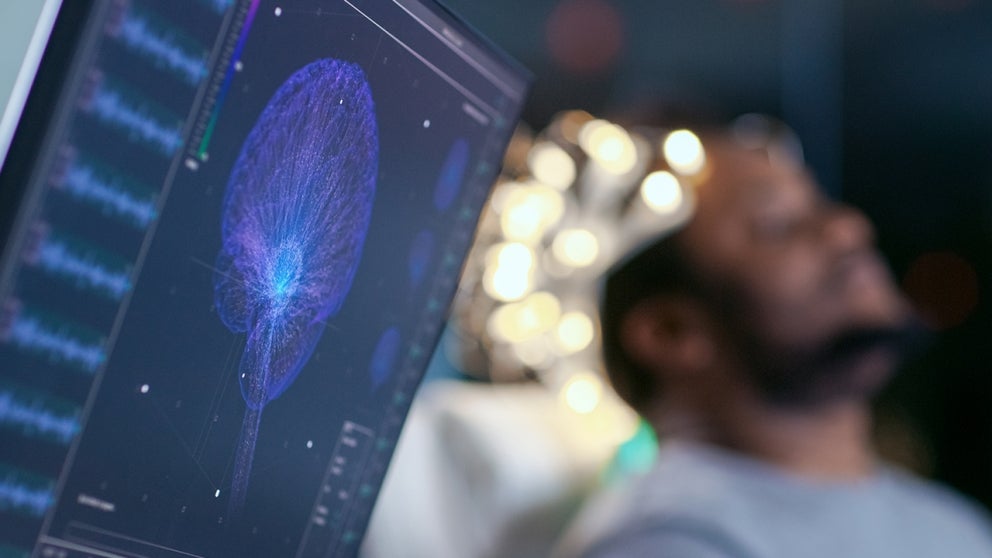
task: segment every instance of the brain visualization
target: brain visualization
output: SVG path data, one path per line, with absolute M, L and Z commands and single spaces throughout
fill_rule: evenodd
M 528 74 L 434 0 L 91 0 L 80 2 L 44 0 L 35 74 L 25 70 L 24 108 L 7 110 L 0 120 L 0 454 L 0 558 L 119 556 L 158 558 L 331 558 L 358 556 L 408 413 L 424 378 L 457 372 L 438 347 L 479 219 L 530 85 Z
M 238 510 L 243 503 L 263 407 L 288 389 L 311 355 L 329 317 L 336 313 L 352 285 L 369 225 L 378 164 L 378 141 L 373 100 L 364 73 L 359 66 L 329 58 L 311 63 L 292 75 L 272 97 L 246 140 L 231 175 L 224 198 L 222 224 L 223 246 L 215 267 L 215 300 L 220 317 L 231 331 L 248 334 L 238 373 L 241 389 L 247 408 L 239 443 L 231 495 L 231 509 Z

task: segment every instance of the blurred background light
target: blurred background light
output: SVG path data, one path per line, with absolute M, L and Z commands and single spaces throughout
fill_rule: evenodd
M 502 233 L 507 239 L 532 244 L 538 241 L 548 228 L 556 224 L 562 217 L 564 210 L 564 201 L 560 193 L 550 187 L 539 184 L 516 186 L 507 192 L 501 200 L 500 221 Z
M 626 130 L 619 126 L 604 120 L 592 120 L 583 125 L 579 133 L 579 144 L 586 153 L 605 170 L 613 174 L 622 175 L 631 171 L 635 167 L 637 160 L 637 152 L 635 144 Z
M 509 242 L 493 246 L 488 253 L 484 282 L 485 291 L 496 300 L 505 301 L 517 300 L 531 291 L 534 263 L 534 255 L 532 250 L 524 244 L 516 242 Z
M 653 211 L 661 215 L 668 215 L 678 210 L 683 201 L 682 189 L 677 178 L 668 171 L 656 171 L 646 176 L 641 185 L 640 194 L 645 204 Z
M 536 180 L 560 190 L 567 189 L 574 181 L 576 177 L 576 168 L 574 160 L 564 149 L 552 142 L 544 141 L 534 145 L 528 155 L 528 165 Z
M 495 338 L 504 342 L 513 344 L 520 343 L 533 339 L 550 330 L 556 325 L 560 317 L 560 303 L 555 296 L 547 292 L 535 292 L 519 302 L 506 304 L 495 309 L 490 316 L 488 327 L 490 334 Z
M 573 311 L 563 314 L 555 330 L 555 337 L 556 345 L 561 353 L 565 355 L 576 353 L 585 349 L 591 344 L 595 337 L 595 327 L 589 315 L 580 311 Z
M 672 131 L 663 142 L 663 154 L 670 167 L 677 172 L 684 175 L 689 175 L 697 173 L 702 169 L 705 163 L 705 153 L 701 142 L 695 134 L 687 129 Z
M 574 374 L 566 383 L 562 389 L 562 397 L 570 409 L 580 414 L 588 414 L 594 411 L 600 403 L 603 395 L 603 384 L 595 373 L 588 371 L 582 371 Z
M 565 265 L 578 268 L 590 266 L 596 260 L 599 254 L 599 242 L 593 233 L 585 229 L 567 229 L 560 232 L 555 238 L 552 245 L 552 251 L 556 258 Z

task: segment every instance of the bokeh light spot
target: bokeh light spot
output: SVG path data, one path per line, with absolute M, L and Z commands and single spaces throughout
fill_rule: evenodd
M 563 196 L 552 187 L 536 184 L 520 186 L 508 192 L 500 202 L 500 224 L 503 235 L 508 239 L 532 244 L 537 242 L 545 233 L 547 229 L 555 225 L 561 218 L 565 209 Z
M 562 389 L 562 397 L 569 408 L 580 414 L 588 414 L 595 410 L 602 398 L 602 383 L 593 372 L 578 372 L 572 376 Z
M 618 175 L 622 175 L 632 170 L 637 162 L 637 149 L 633 140 L 624 128 L 604 120 L 592 120 L 583 125 L 580 130 L 578 138 L 580 147 L 597 163 L 609 172 Z
M 586 229 L 567 229 L 560 232 L 555 238 L 552 244 L 552 252 L 559 261 L 569 266 L 578 268 L 590 266 L 597 259 L 599 252 L 599 244 L 594 234 Z
M 667 215 L 676 211 L 681 205 L 683 201 L 683 194 L 678 179 L 668 171 L 657 171 L 648 175 L 642 183 L 640 193 L 643 201 L 654 212 L 661 215 Z
M 577 173 L 575 163 L 571 156 L 560 147 L 552 142 L 541 142 L 534 145 L 528 155 L 528 165 L 535 178 L 542 183 L 547 184 L 559 190 L 566 190 L 574 181 Z
M 491 248 L 487 255 L 486 269 L 483 279 L 483 286 L 487 293 L 496 300 L 507 301 L 517 300 L 526 295 L 531 290 L 533 282 L 533 271 L 535 264 L 535 257 L 533 251 L 525 245 L 520 243 L 502 243 Z
M 699 172 L 705 163 L 705 153 L 701 142 L 695 134 L 688 130 L 676 130 L 668 135 L 663 144 L 664 157 L 673 170 L 682 174 L 694 174 Z
M 595 336 L 595 327 L 591 318 L 585 313 L 578 311 L 564 313 L 561 318 L 555 331 L 555 339 L 559 350 L 566 355 L 581 351 L 591 344 Z

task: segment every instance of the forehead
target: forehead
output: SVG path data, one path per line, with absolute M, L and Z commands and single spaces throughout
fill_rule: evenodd
M 767 203 L 790 199 L 814 197 L 819 195 L 817 187 L 808 173 L 801 165 L 795 162 L 774 159 L 764 150 L 748 149 L 726 139 L 716 138 L 707 141 L 706 150 L 710 165 L 709 173 L 696 189 L 701 211 L 719 211 L 736 212 L 749 210 Z
M 800 212 L 816 204 L 821 197 L 818 187 L 805 169 L 799 164 L 772 161 L 764 151 L 746 149 L 728 140 L 718 138 L 706 140 L 706 150 L 709 166 L 706 176 L 696 188 L 696 205 L 694 217 L 685 230 L 685 238 L 695 251 L 720 256 L 724 251 L 748 250 L 747 233 L 756 221 L 774 212 L 779 215 L 790 212 Z

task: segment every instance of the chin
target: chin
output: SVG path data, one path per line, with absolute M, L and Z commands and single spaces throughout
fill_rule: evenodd
M 773 405 L 785 409 L 813 409 L 832 406 L 838 404 L 867 403 L 886 386 L 893 376 L 900 360 L 894 351 L 883 349 L 873 349 L 845 360 L 804 370 L 801 374 L 777 385 L 765 385 L 766 400 Z
M 904 318 L 851 328 L 840 332 L 818 350 L 802 354 L 786 366 L 778 368 L 775 374 L 763 376 L 765 392 L 770 402 L 784 406 L 809 408 L 843 402 L 868 401 L 886 386 L 900 365 L 906 358 L 928 346 L 929 332 L 914 315 L 908 314 Z
M 901 352 L 896 349 L 888 347 L 877 347 L 866 351 L 856 356 L 852 356 L 848 363 L 844 365 L 845 369 L 827 377 L 837 380 L 824 393 L 834 399 L 855 400 L 869 400 L 885 388 L 894 375 L 903 358 Z

